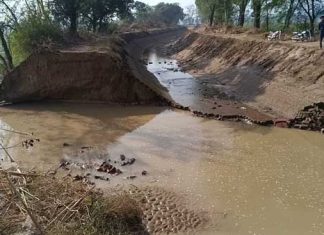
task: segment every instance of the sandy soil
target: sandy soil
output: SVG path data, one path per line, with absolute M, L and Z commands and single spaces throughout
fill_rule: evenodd
M 324 63 L 323 59 L 324 52 L 315 48 L 315 45 L 304 46 L 304 44 L 285 42 L 269 42 L 259 38 L 253 39 L 252 36 L 227 34 L 222 35 L 209 32 L 205 33 L 201 32 L 189 31 L 184 37 L 178 40 L 173 47 L 176 53 L 175 57 L 179 60 L 187 71 L 196 77 L 208 82 L 212 85 L 217 86 L 226 93 L 230 93 L 237 98 L 247 104 L 273 116 L 290 118 L 295 116 L 297 112 L 305 106 L 324 99 Z

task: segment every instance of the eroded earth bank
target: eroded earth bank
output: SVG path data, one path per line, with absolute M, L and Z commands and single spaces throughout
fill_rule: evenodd
M 300 110 L 309 105 L 316 103 L 322 102 L 324 97 L 324 72 L 323 51 L 315 47 L 310 47 L 296 43 L 282 42 L 268 42 L 264 40 L 253 39 L 247 35 L 242 35 L 238 34 L 234 35 L 211 33 L 207 31 L 198 30 L 198 31 L 189 31 L 173 45 L 172 49 L 175 53 L 175 57 L 181 62 L 184 69 L 194 76 L 217 90 L 219 94 L 218 97 L 223 98 L 235 99 L 275 118 L 294 118 Z M 321 119 L 321 113 L 320 113 L 316 118 Z
M 107 194 L 124 192 L 131 197 L 132 201 L 123 200 L 125 205 L 136 204 L 140 209 L 140 222 L 127 234 L 192 234 L 215 235 L 276 234 L 295 235 L 324 233 L 324 176 L 321 172 L 324 166 L 324 136 L 317 132 L 251 125 L 253 120 L 266 123 L 280 117 L 291 118 L 306 105 L 321 101 L 320 89 L 322 78 L 313 68 L 305 80 L 296 78 L 304 75 L 304 70 L 296 64 L 299 59 L 297 55 L 291 60 L 298 76 L 294 76 L 293 69 L 283 65 L 294 50 L 305 53 L 314 49 L 274 43 L 243 41 L 216 36 L 199 34 L 181 29 L 127 34 L 120 39 L 105 38 L 66 49 L 35 54 L 5 78 L 2 87 L 4 101 L 16 103 L 0 108 L 1 170 L 27 169 L 28 173 L 45 172 L 44 176 L 51 180 L 57 178 L 99 188 Z M 75 210 L 67 210 L 68 204 L 63 204 L 64 196 L 56 198 L 51 195 L 48 206 L 32 207 L 32 213 L 39 214 L 38 221 L 47 228 L 73 217 Z M 30 207 L 44 195 L 29 194 L 26 188 L 18 185 Z M 263 50 L 275 50 L 270 61 L 266 62 Z M 77 204 L 85 191 L 81 190 L 69 194 L 77 194 L 76 200 L 68 203 Z M 241 122 L 221 122 L 215 119 L 245 120 L 248 124 Z M 32 223 L 24 218 L 14 218 L 25 225 Z M 111 207 L 116 208 L 115 215 L 124 210 L 113 203 Z M 302 100 L 297 91 L 303 92 L 307 101 Z M 288 95 L 279 102 L 279 95 L 283 96 L 285 90 Z M 317 80 L 312 86 L 310 80 L 317 76 Z M 277 96 L 270 96 L 271 91 L 277 91 Z M 9 206 L 1 201 L 0 206 Z M 320 53 L 314 51 L 314 58 Z M 312 92 L 305 93 L 313 86 Z M 322 110 L 318 106 L 316 114 Z

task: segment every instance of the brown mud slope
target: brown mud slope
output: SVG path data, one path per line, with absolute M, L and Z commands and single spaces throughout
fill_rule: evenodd
M 153 31 L 155 32 L 131 33 L 125 34 L 118 38 L 104 38 L 90 45 L 79 45 L 73 48 L 57 51 L 46 51 L 33 54 L 13 71 L 4 78 L 1 87 L 1 98 L 6 102 L 13 103 L 40 100 L 63 100 L 105 102 L 114 103 L 158 103 L 162 101 L 172 101 L 167 91 L 152 74 L 147 71 L 144 64 L 140 59 L 141 55 L 131 55 L 133 48 L 141 47 L 141 45 L 132 45 L 132 41 L 137 38 L 149 37 L 165 33 L 164 31 Z
M 316 48 L 304 47 L 297 44 L 293 44 L 236 38 L 232 38 L 227 36 L 200 34 L 190 31 L 174 45 L 174 49 L 177 54 L 177 58 L 181 61 L 185 69 L 225 93 L 230 97 L 235 97 L 239 100 L 263 112 L 270 114 L 275 117 L 281 116 L 290 118 L 295 116 L 297 112 L 307 105 L 324 100 L 324 51 L 317 50 Z

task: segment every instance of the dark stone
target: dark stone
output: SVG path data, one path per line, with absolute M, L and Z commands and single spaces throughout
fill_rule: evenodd
M 102 176 L 95 176 L 94 178 L 99 180 L 108 181 L 109 181 L 109 178 L 106 178 Z
M 128 176 L 127 179 L 131 179 L 131 180 L 136 178 L 136 176 Z
M 125 161 L 126 160 L 126 156 L 123 154 L 121 154 L 120 157 L 121 161 Z

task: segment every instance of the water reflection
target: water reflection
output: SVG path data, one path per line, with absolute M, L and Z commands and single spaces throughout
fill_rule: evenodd
M 17 158 L 20 164 L 28 166 L 46 167 L 55 166 L 65 153 L 62 144 L 66 142 L 75 146 L 90 145 L 105 153 L 109 153 L 114 158 L 118 158 L 121 153 L 136 158 L 136 164 L 125 168 L 122 178 L 112 178 L 108 186 L 131 183 L 123 178 L 133 174 L 139 177 L 130 184 L 160 186 L 186 196 L 186 200 L 189 207 L 206 211 L 210 219 L 210 226 L 198 234 L 232 234 L 236 235 L 253 234 L 286 234 L 290 235 L 307 234 L 324 234 L 324 144 L 324 136 L 315 133 L 273 128 L 250 127 L 237 123 L 227 123 L 193 117 L 189 113 L 150 107 L 126 107 L 97 105 L 51 104 L 41 105 L 21 106 L 1 109 L 3 127 L 28 132 L 40 137 L 41 143 L 30 149 L 9 149 L 10 153 Z M 7 146 L 20 140 L 19 135 L 0 133 Z M 148 170 L 148 176 L 140 177 L 141 170 Z M 94 154 L 85 156 L 89 159 L 99 157 Z

